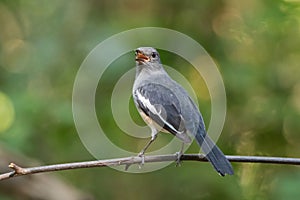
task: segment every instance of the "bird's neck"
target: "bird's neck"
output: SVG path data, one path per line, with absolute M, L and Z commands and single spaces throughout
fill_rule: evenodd
M 160 64 L 156 66 L 141 65 L 137 65 L 136 68 L 136 80 L 141 74 L 144 77 L 153 76 L 155 74 L 166 74 L 166 73 L 161 64 Z
M 141 66 L 141 65 L 136 67 L 136 75 L 134 84 L 133 89 L 134 92 L 136 88 L 143 84 L 145 84 L 151 82 L 155 82 L 159 79 L 164 80 L 168 79 L 169 77 L 165 70 L 161 67 L 161 69 L 157 69 L 153 70 L 154 69 L 149 69 L 149 66 Z

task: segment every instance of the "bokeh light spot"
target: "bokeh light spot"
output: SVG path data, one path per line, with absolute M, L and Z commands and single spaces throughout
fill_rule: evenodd
M 12 103 L 11 101 L 7 95 L 1 92 L 0 93 L 0 133 L 6 131 L 12 124 L 14 120 L 15 116 L 14 108 Z

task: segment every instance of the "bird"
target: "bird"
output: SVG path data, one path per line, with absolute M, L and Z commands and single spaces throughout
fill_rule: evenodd
M 152 47 L 140 47 L 135 50 L 136 72 L 132 92 L 134 103 L 138 111 L 142 118 L 151 130 L 151 138 L 146 145 L 138 155 L 143 157 L 147 149 L 157 137 L 158 132 L 165 132 L 170 133 L 175 136 L 183 142 L 183 144 L 192 142 L 192 138 L 194 137 L 204 153 L 207 159 L 221 176 L 230 175 L 234 174 L 233 169 L 231 164 L 222 152 L 208 135 L 206 131 L 204 122 L 201 114 L 198 108 L 185 89 L 170 77 L 163 67 L 158 51 Z M 181 150 L 178 159 L 181 158 L 183 147 Z

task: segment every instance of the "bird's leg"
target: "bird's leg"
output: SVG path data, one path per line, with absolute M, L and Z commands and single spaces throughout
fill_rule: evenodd
M 176 167 L 181 165 L 181 160 L 180 159 L 183 154 L 184 146 L 184 144 L 183 141 L 179 152 L 176 152 L 177 157 L 176 162 Z
M 152 143 L 157 137 L 157 133 L 158 133 L 156 129 L 154 128 L 150 128 L 152 129 L 151 138 L 146 145 L 138 155 L 138 156 L 142 158 L 141 166 L 142 165 L 144 164 L 144 156 L 145 152 Z

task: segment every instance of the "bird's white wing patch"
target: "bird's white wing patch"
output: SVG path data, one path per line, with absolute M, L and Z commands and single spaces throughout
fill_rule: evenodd
M 136 91 L 137 98 L 136 100 L 141 102 L 145 108 L 146 107 L 151 112 L 159 117 L 162 122 L 169 127 L 175 132 L 178 134 L 182 134 L 183 132 L 184 131 L 179 131 L 172 126 L 166 119 L 166 118 L 168 114 L 164 109 L 162 105 L 155 105 L 151 104 L 150 100 L 145 97 L 137 90 Z

